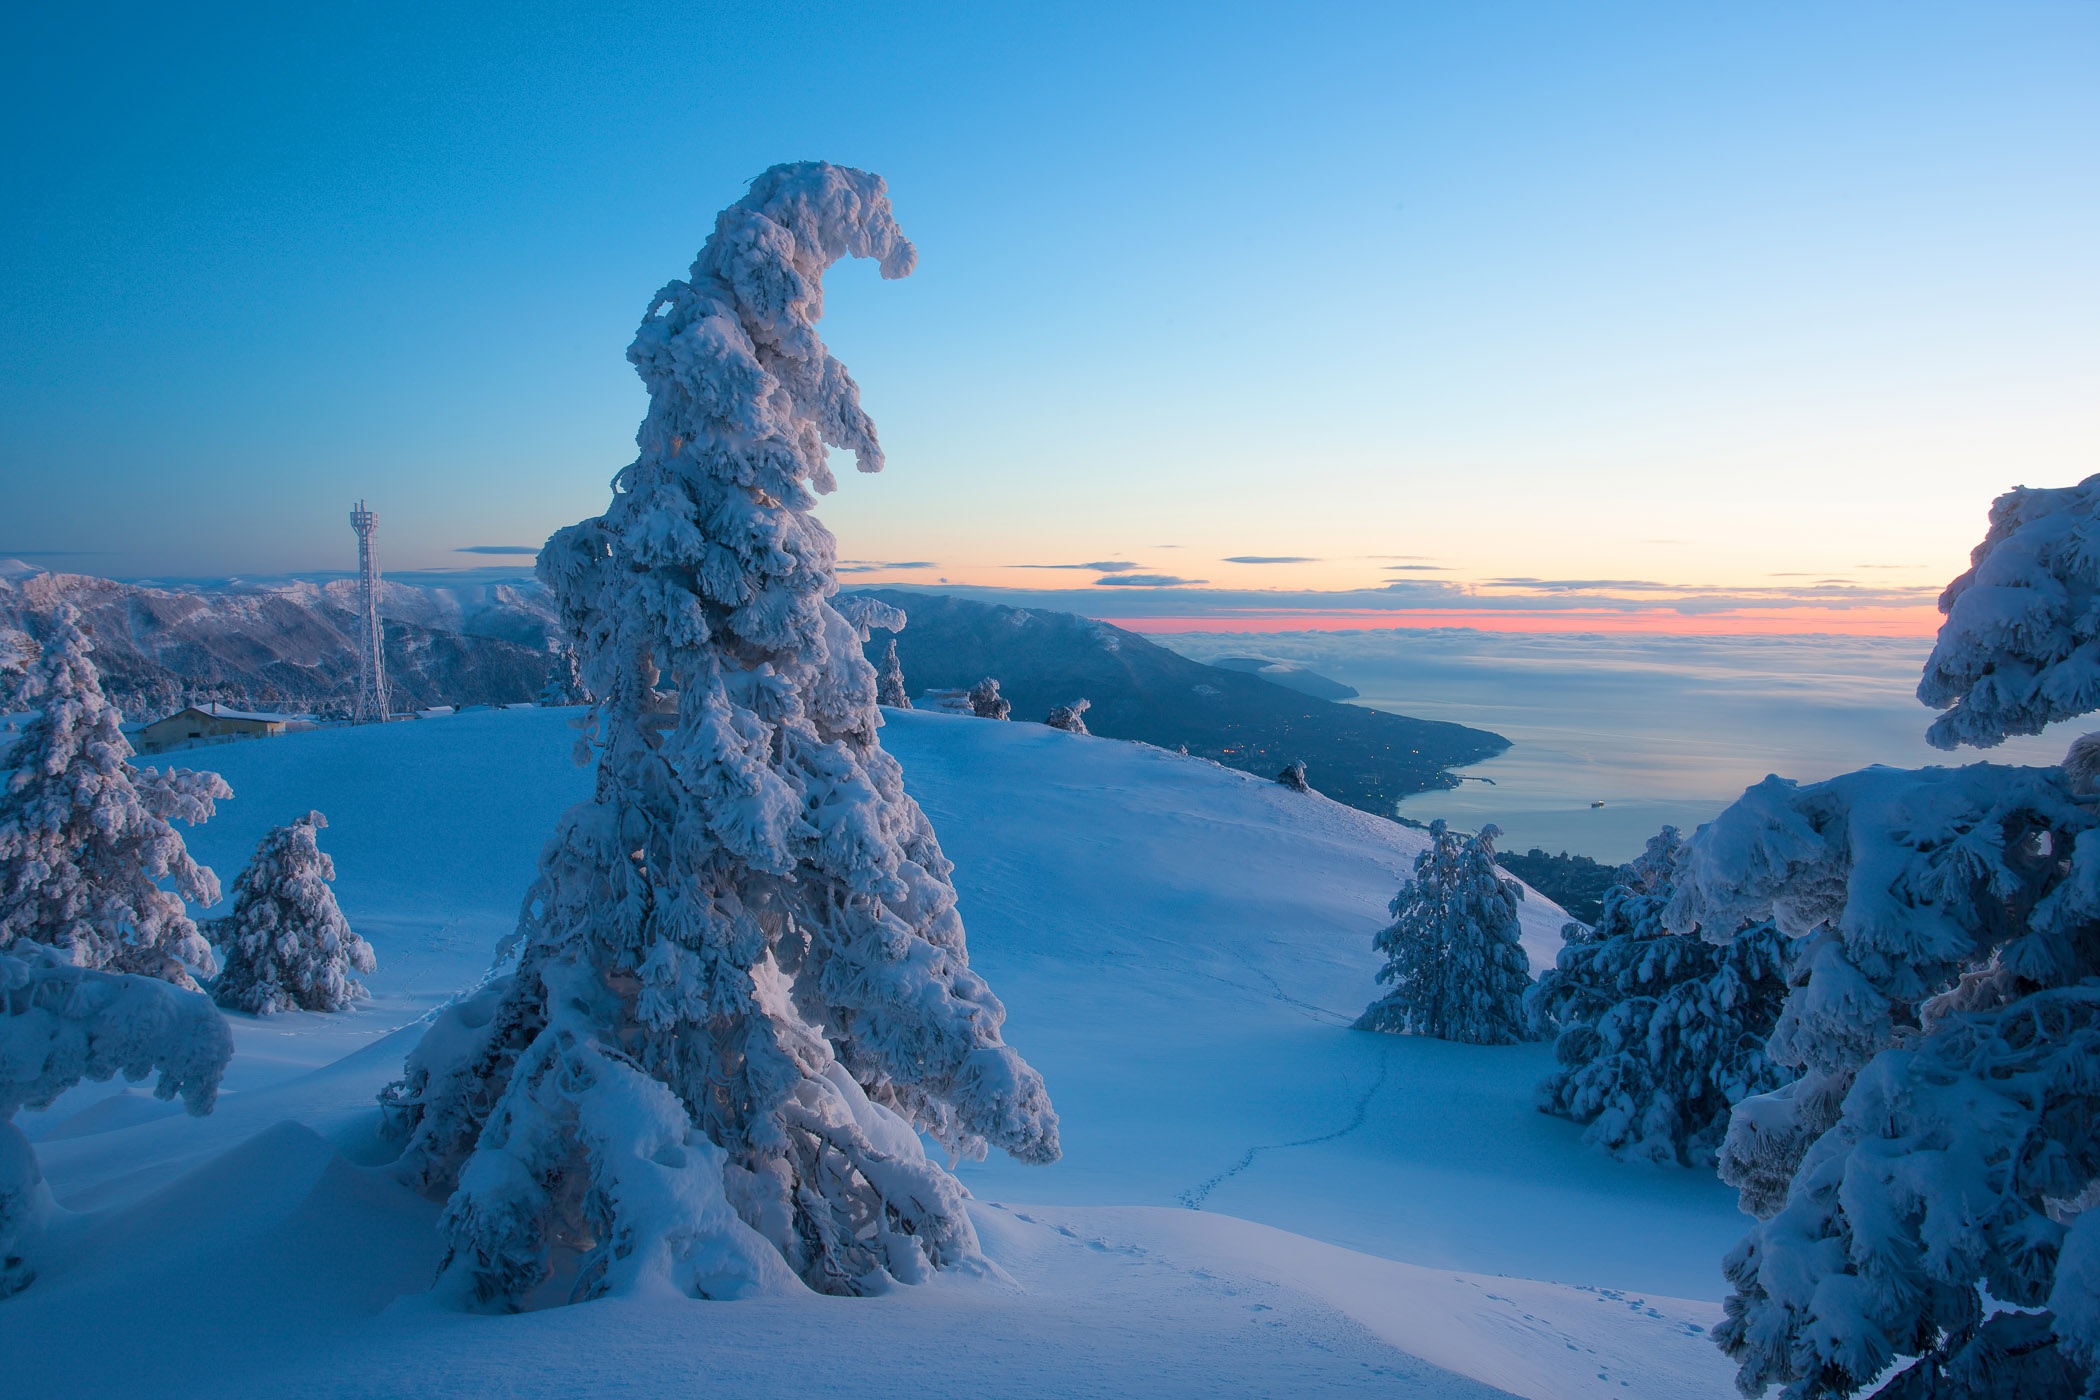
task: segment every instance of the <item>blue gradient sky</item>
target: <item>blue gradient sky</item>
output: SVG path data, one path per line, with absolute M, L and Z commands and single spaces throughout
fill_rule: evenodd
M 923 259 L 908 282 L 835 272 L 826 334 L 860 379 L 891 456 L 885 477 L 849 479 L 823 512 L 849 559 L 930 565 L 860 576 L 1131 595 L 1115 573 L 1232 589 L 1371 589 L 1407 579 L 1430 609 L 1575 597 L 1668 611 L 1686 596 L 1903 616 L 1960 566 L 1998 489 L 2075 481 L 2100 467 L 2100 3 L 1818 3 L 917 7 L 643 5 L 218 9 L 11 7 L 0 28 L 0 247 L 10 272 L 0 315 L 0 555 L 115 576 L 259 573 L 347 566 L 349 500 L 375 502 L 388 564 L 431 569 L 492 563 L 460 546 L 529 544 L 601 506 L 643 405 L 622 351 L 653 289 L 684 270 L 717 209 L 773 161 L 820 156 L 881 171 Z M 1121 572 L 1010 566 L 1126 562 Z

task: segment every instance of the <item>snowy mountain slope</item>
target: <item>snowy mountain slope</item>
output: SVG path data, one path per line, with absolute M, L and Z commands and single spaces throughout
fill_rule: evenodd
M 356 612 L 354 579 L 241 581 L 161 587 L 17 567 L 0 569 L 0 631 L 31 630 L 26 621 L 66 601 L 78 608 L 95 638 L 105 687 L 134 718 L 169 711 L 183 694 L 272 709 L 343 709 L 355 687 L 356 662 L 349 635 Z M 537 696 L 548 675 L 553 606 L 545 590 L 531 578 L 445 579 L 434 582 L 385 581 L 380 592 L 396 704 L 405 709 L 441 703 L 509 703 Z
M 1426 721 L 1401 712 L 1340 704 L 1269 675 L 1198 663 L 1140 634 L 1070 612 L 1008 606 L 910 588 L 853 590 L 906 612 L 909 623 L 893 638 L 910 691 L 969 687 L 985 676 L 997 678 L 1016 719 L 1043 720 L 1053 708 L 1083 697 L 1090 701 L 1086 727 L 1096 734 L 1187 751 L 1269 779 L 1291 761 L 1304 760 L 1312 788 L 1369 812 L 1389 816 L 1400 799 L 1459 785 L 1451 769 L 1493 758 L 1510 747 L 1502 735 L 1450 721 Z M 866 651 L 879 664 L 892 638 L 869 638 Z
M 416 1017 L 477 975 L 513 916 L 540 842 L 589 777 L 568 763 L 563 712 L 529 710 L 316 733 L 213 752 L 237 794 L 192 846 L 229 877 L 265 828 L 314 805 L 328 812 L 341 906 L 379 952 L 374 1001 L 347 1015 L 236 1020 L 237 1054 L 216 1114 L 192 1120 L 136 1090 L 89 1087 L 23 1123 L 64 1206 L 56 1258 L 33 1290 L 0 1307 L 0 1351 L 20 1360 L 6 1388 L 25 1395 L 276 1394 L 292 1381 L 315 1395 L 638 1392 L 706 1375 L 734 1394 L 804 1394 L 851 1379 L 858 1394 L 979 1394 L 1108 1394 L 1702 1395 L 1727 1393 L 1728 1367 L 1702 1336 L 1718 1308 L 1608 1290 L 1716 1297 L 1715 1259 L 1740 1228 L 1730 1194 L 1707 1177 L 1610 1163 L 1529 1107 L 1544 1048 L 1480 1049 L 1347 1031 L 1373 990 L 1370 938 L 1419 836 L 1323 799 L 1163 751 L 1024 725 L 894 713 L 885 737 L 955 860 L 974 960 L 1010 1006 L 1009 1037 L 1045 1072 L 1065 1121 L 1066 1160 L 1050 1168 L 964 1164 L 987 1250 L 1013 1281 L 953 1279 L 879 1299 L 718 1304 L 637 1299 L 500 1319 L 436 1312 L 416 1296 L 436 1264 L 435 1210 L 377 1172 L 371 1094 L 396 1071 Z M 1534 961 L 1557 941 L 1558 912 L 1539 900 L 1525 910 Z M 82 1328 L 122 1310 L 126 1323 L 87 1344 Z

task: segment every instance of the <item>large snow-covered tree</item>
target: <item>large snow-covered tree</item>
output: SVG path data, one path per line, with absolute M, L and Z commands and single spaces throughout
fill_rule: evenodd
M 201 823 L 231 791 L 215 772 L 135 767 L 117 708 L 104 696 L 91 657 L 92 645 L 70 604 L 54 612 L 25 693 L 38 709 L 9 758 L 16 767 L 0 794 L 0 950 L 26 941 L 56 947 L 75 965 L 156 977 L 188 988 L 215 969 L 212 952 L 187 912 L 185 901 L 211 905 L 221 896 L 215 874 L 193 860 L 171 822 Z
M 19 1290 L 35 1277 L 31 1245 L 50 1203 L 31 1145 L 12 1120 L 19 1108 L 47 1108 L 62 1092 L 83 1080 L 105 1081 L 118 1074 L 135 1081 L 157 1072 L 156 1096 L 166 1100 L 180 1096 L 192 1114 L 209 1113 L 233 1046 L 226 1023 L 205 997 L 152 978 L 93 971 L 71 966 L 55 948 L 25 944 L 0 955 L 0 1298 Z
M 1792 1085 L 1737 1105 L 1719 1164 L 1760 1222 L 1726 1260 L 1728 1320 L 1715 1332 L 1749 1395 L 1777 1382 L 1788 1397 L 1851 1396 L 1894 1367 L 1879 1396 L 2071 1400 L 2100 1385 L 2100 939 L 2100 816 L 2063 769 L 1976 765 L 1908 771 L 1876 767 L 1807 786 L 1769 777 L 1693 837 L 1667 917 L 1675 928 L 1723 931 L 1766 916 L 1803 941 L 1769 1052 L 1802 1073 Z M 1941 602 L 1949 615 L 1920 696 L 1949 710 L 1933 727 L 1933 741 L 1987 743 L 2092 709 L 2099 699 L 2078 677 L 2092 666 L 2089 535 L 2094 482 L 2060 492 L 2013 491 L 1994 506 L 1990 535 Z
M 236 883 L 232 911 L 211 924 L 209 932 L 222 951 L 223 969 L 210 988 L 218 1005 L 263 1016 L 294 1009 L 327 1012 L 341 1010 L 368 993 L 352 974 L 374 972 L 377 963 L 369 944 L 349 927 L 328 884 L 336 877 L 332 858 L 318 848 L 317 831 L 327 825 L 324 814 L 314 811 L 266 833 Z
M 893 278 L 915 263 L 877 176 L 816 162 L 771 168 L 719 220 L 688 275 L 654 296 L 629 354 L 651 396 L 635 462 L 619 473 L 607 512 L 557 533 L 539 558 L 595 700 L 596 792 L 561 818 L 519 921 L 516 969 L 439 1020 L 385 1098 L 408 1176 L 448 1201 L 448 1279 L 477 1301 L 516 1306 L 552 1287 L 578 1299 L 659 1279 L 696 1296 L 735 1296 L 799 1279 L 819 1291 L 857 1295 L 979 1257 L 961 1186 L 920 1150 L 919 1131 L 961 1156 L 999 1147 L 1031 1163 L 1058 1157 L 1057 1121 L 1040 1077 L 1000 1037 L 1005 1009 L 969 964 L 948 861 L 879 739 L 874 675 L 854 625 L 835 608 L 835 543 L 810 510 L 833 486 L 826 446 L 853 451 L 863 472 L 881 468 L 881 451 L 853 380 L 817 337 L 824 270 L 841 256 L 872 257 Z
M 1556 967 L 1542 972 L 1525 1001 L 1536 1029 L 1556 1034 L 1556 1069 L 1537 1088 L 1540 1110 L 1587 1125 L 1585 1139 L 1619 1157 L 1711 1167 L 1737 1101 L 1778 1088 L 1793 1077 L 1764 1048 L 1784 997 L 1788 941 L 1768 920 L 1737 931 L 1723 944 L 1669 931 L 1662 920 L 1674 886 L 1673 864 L 1684 843 L 1675 827 L 1664 827 L 1606 894 L 1597 925 L 1567 924 Z
M 1469 839 L 1453 832 L 1441 818 L 1431 823 L 1428 844 L 1415 858 L 1412 878 L 1403 885 L 1389 907 L 1395 921 L 1375 936 L 1374 946 L 1388 958 L 1376 979 L 1392 987 L 1355 1022 L 1357 1029 L 1422 1035 L 1477 1044 L 1509 1044 L 1529 1038 L 1523 1000 L 1529 981 L 1528 958 L 1521 945 L 1517 910 L 1523 887 L 1499 875 L 1493 844 L 1500 830 L 1491 824 Z

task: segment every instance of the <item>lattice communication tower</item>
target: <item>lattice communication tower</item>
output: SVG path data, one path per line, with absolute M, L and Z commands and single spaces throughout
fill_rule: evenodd
M 358 652 L 358 688 L 352 714 L 354 723 L 385 722 L 389 715 L 389 693 L 384 664 L 383 635 L 379 609 L 379 574 L 373 544 L 378 518 L 361 499 L 350 512 L 350 522 L 359 540 L 359 613 L 356 633 Z

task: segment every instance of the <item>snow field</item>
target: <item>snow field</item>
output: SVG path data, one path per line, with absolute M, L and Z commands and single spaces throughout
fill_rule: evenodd
M 423 1297 L 440 1253 L 436 1210 L 379 1171 L 373 1096 L 419 1033 L 414 1021 L 478 977 L 515 911 L 557 813 L 588 790 L 561 711 L 506 711 L 220 747 L 210 754 L 237 794 L 190 846 L 228 880 L 266 828 L 320 806 L 343 911 L 379 954 L 370 1000 L 343 1014 L 233 1018 L 237 1051 L 215 1114 L 196 1120 L 136 1089 L 88 1086 L 21 1122 L 63 1207 L 43 1278 L 0 1310 L 1 1395 L 276 1394 L 292 1383 L 309 1395 L 652 1393 L 705 1380 L 729 1394 L 798 1394 L 847 1385 L 872 1394 L 1124 1394 L 1716 1395 L 1729 1393 L 1729 1367 L 1703 1335 L 1721 1289 L 1717 1260 L 1744 1228 L 1730 1192 L 1703 1173 L 1612 1163 L 1530 1105 L 1547 1046 L 1473 1047 L 1348 1031 L 1376 991 L 1371 938 L 1422 837 L 1320 798 L 1163 751 L 1025 725 L 887 711 L 884 738 L 954 861 L 973 962 L 1009 1006 L 1008 1039 L 1045 1074 L 1064 1120 L 1064 1161 L 1049 1167 L 963 1163 L 974 1221 L 1002 1278 L 947 1278 L 871 1300 L 801 1297 L 724 1305 L 646 1297 L 499 1318 L 442 1311 Z M 1551 959 L 1562 915 L 1536 896 L 1521 909 L 1533 968 Z

